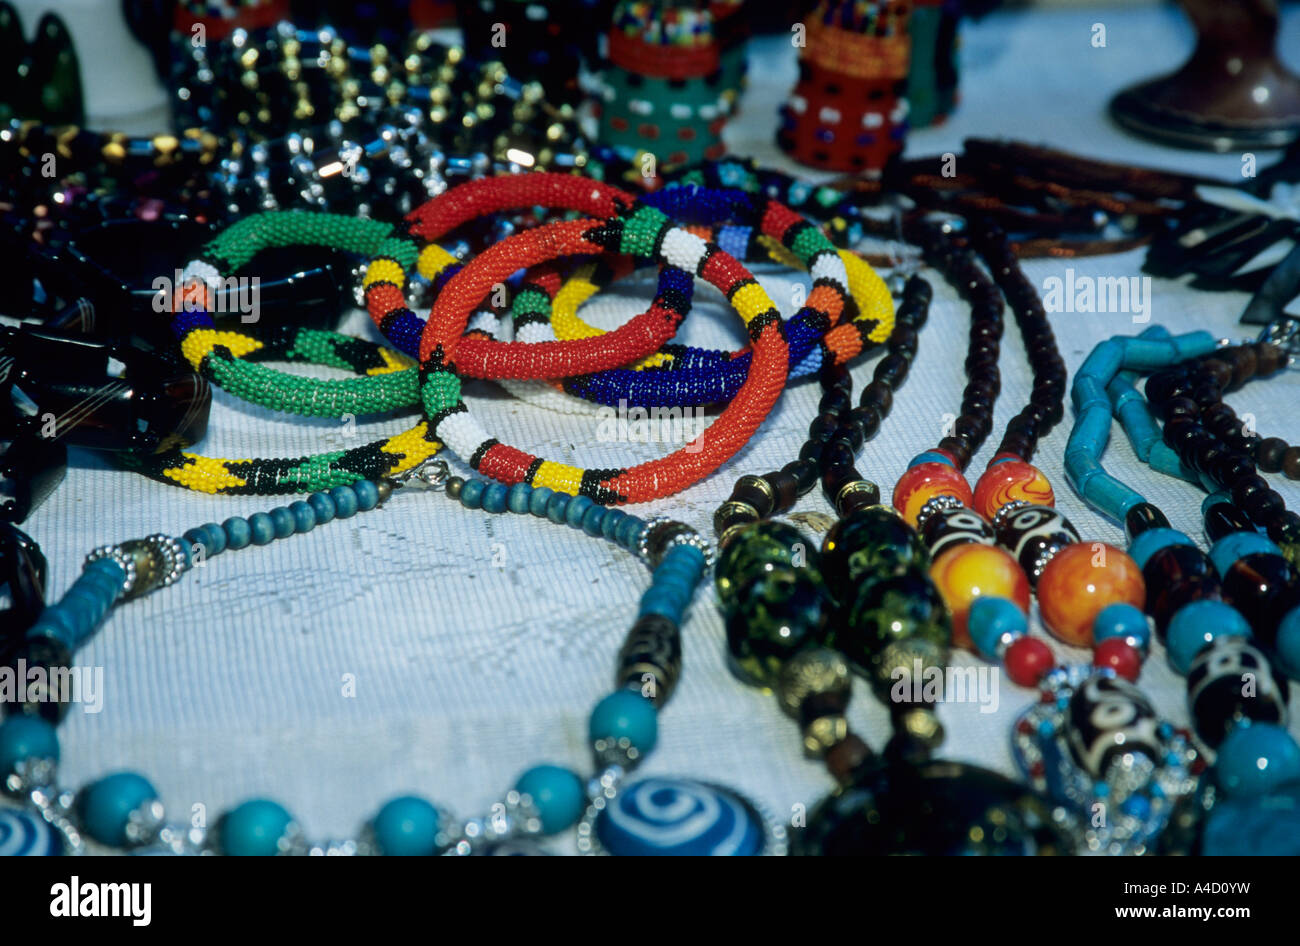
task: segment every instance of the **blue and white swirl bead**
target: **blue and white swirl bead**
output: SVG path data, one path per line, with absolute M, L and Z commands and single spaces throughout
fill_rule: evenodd
M 773 852 L 774 848 L 784 849 L 782 830 L 768 821 L 752 802 L 725 788 L 684 779 L 649 778 L 622 789 L 608 805 L 594 814 L 586 826 L 584 849 L 617 856 L 754 856 Z
M 15 856 L 58 856 L 62 847 L 58 834 L 42 817 L 31 812 L 11 809 L 0 809 L 0 857 Z

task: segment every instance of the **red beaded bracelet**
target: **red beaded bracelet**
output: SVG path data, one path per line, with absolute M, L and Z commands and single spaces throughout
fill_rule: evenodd
M 601 504 L 648 501 L 677 492 L 714 471 L 746 443 L 769 412 L 785 383 L 789 357 L 777 308 L 747 270 L 721 248 L 677 226 L 656 209 L 642 205 L 605 221 L 587 220 L 556 223 L 518 234 L 489 248 L 454 275 L 441 292 L 421 338 L 421 398 L 433 434 L 478 471 L 508 484 L 520 482 L 588 497 Z M 463 337 L 471 314 L 496 284 L 515 271 L 562 256 L 599 254 L 608 251 L 650 258 L 698 275 L 722 291 L 741 315 L 754 342 L 752 364 L 746 380 L 731 403 L 703 434 L 668 456 L 627 469 L 586 470 L 548 461 L 496 441 L 474 421 L 461 397 L 460 375 L 456 363 L 477 339 Z M 537 343 L 529 349 L 551 349 L 568 343 Z M 615 333 L 584 341 L 607 343 Z

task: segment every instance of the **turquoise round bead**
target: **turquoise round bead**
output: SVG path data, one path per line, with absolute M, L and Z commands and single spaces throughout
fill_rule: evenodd
M 1236 609 L 1219 600 L 1203 599 L 1189 603 L 1175 612 L 1166 629 L 1166 647 L 1171 664 L 1181 674 L 1186 675 L 1196 655 L 1216 637 L 1233 635 L 1251 637 L 1251 627 Z
M 335 516 L 335 504 L 329 495 L 323 492 L 317 492 L 309 495 L 307 501 L 314 513 L 318 525 L 330 522 Z
M 357 507 L 359 511 L 369 511 L 375 509 L 379 502 L 379 493 L 377 485 L 373 481 L 364 479 L 350 484 L 357 498 Z
M 570 527 L 581 528 L 583 518 L 589 509 L 594 505 L 592 500 L 588 497 L 579 495 L 571 498 L 567 506 L 565 514 L 565 521 Z
M 482 507 L 485 488 L 483 481 L 476 479 L 467 479 L 463 484 L 459 498 L 463 506 L 468 509 L 478 509 Z
M 568 769 L 552 765 L 539 765 L 528 770 L 520 776 L 515 786 L 517 791 L 530 797 L 540 816 L 543 834 L 555 834 L 576 824 L 583 814 L 588 801 L 583 781 L 577 774 Z
M 1234 798 L 1250 797 L 1271 791 L 1285 783 L 1300 778 L 1300 747 L 1286 729 L 1276 724 L 1258 722 L 1239 725 L 1231 731 L 1219 747 L 1215 767 L 1217 785 Z
M 618 530 L 627 518 L 627 514 L 621 510 L 608 508 L 601 525 L 601 533 L 604 538 L 611 541 L 615 541 Z
M 1028 621 L 1021 609 L 1007 599 L 983 595 L 976 598 L 970 608 L 968 616 L 968 629 L 972 640 L 980 654 L 991 660 L 996 660 L 998 644 L 1004 634 L 1011 634 L 1018 637 L 1028 633 Z
M 1293 679 L 1300 679 L 1300 606 L 1286 614 L 1279 625 L 1275 645 L 1280 664 L 1287 676 Z
M 316 524 L 315 512 L 306 501 L 295 501 L 288 507 L 294 519 L 295 531 L 301 534 L 312 531 Z
M 149 781 L 142 776 L 131 772 L 120 772 L 105 777 L 83 789 L 77 800 L 82 826 L 89 836 L 100 843 L 115 847 L 123 847 L 129 843 L 128 830 L 132 814 L 158 797 L 156 791 Z
M 1266 537 L 1256 532 L 1240 532 L 1227 535 L 1215 542 L 1209 551 L 1209 557 L 1221 577 L 1225 576 L 1234 563 L 1245 556 L 1261 552 L 1268 552 L 1280 555 L 1280 548 Z
M 269 800 L 257 799 L 243 803 L 228 813 L 221 819 L 218 830 L 220 846 L 224 853 L 231 856 L 271 856 L 279 853 L 281 840 L 285 837 L 293 818 L 281 805 Z
M 224 529 L 216 523 L 208 523 L 200 527 L 204 535 L 205 554 L 209 557 L 223 552 L 227 546 L 227 541 Z
M 484 511 L 493 514 L 501 514 L 506 512 L 508 507 L 508 487 L 502 483 L 494 481 L 486 485 L 483 496 L 482 507 Z
M 251 543 L 256 546 L 265 546 L 274 540 L 276 531 L 271 517 L 266 512 L 257 512 L 248 518 L 249 533 Z
M 602 699 L 592 711 L 589 722 L 589 738 L 593 743 L 599 740 L 616 740 L 625 738 L 644 755 L 653 749 L 657 741 L 657 714 L 652 704 L 637 692 L 630 690 L 619 690 Z
M 950 467 L 954 466 L 953 462 L 947 455 L 933 451 L 926 451 L 913 458 L 908 462 L 908 469 L 927 463 L 941 463 Z
M 1187 545 L 1194 546 L 1195 542 L 1183 532 L 1170 528 L 1156 528 L 1141 533 L 1134 538 L 1128 549 L 1129 555 L 1141 570 L 1153 554 L 1163 548 L 1175 545 Z
M 529 500 L 529 512 L 534 516 L 541 518 L 546 518 L 549 501 L 555 492 L 549 487 L 537 487 L 532 490 Z
M 356 494 L 352 487 L 347 485 L 340 485 L 331 489 L 328 494 L 335 506 L 335 516 L 340 519 L 346 519 L 355 515 L 358 510 L 358 503 Z
M 581 522 L 581 527 L 586 534 L 595 537 L 601 536 L 603 521 L 607 513 L 605 508 L 594 504 L 584 512 Z
M 554 493 L 549 500 L 547 505 L 546 514 L 551 521 L 557 524 L 565 524 L 566 518 L 567 508 L 572 497 L 564 493 Z
M 532 488 L 526 483 L 520 482 L 510 486 L 507 500 L 507 504 L 510 511 L 516 514 L 527 514 L 530 510 Z
M 1150 634 L 1150 626 L 1144 612 L 1133 605 L 1122 602 L 1117 602 L 1102 609 L 1094 620 L 1093 629 L 1094 641 L 1098 643 L 1109 638 L 1119 638 L 1135 643 L 1139 650 L 1144 650 L 1149 646 Z
M 439 816 L 436 808 L 426 800 L 415 796 L 403 796 L 391 800 L 382 807 L 372 822 L 375 840 L 382 854 L 389 856 L 429 856 L 437 853 L 438 845 Z
M 230 517 L 221 524 L 226 537 L 228 549 L 237 550 L 247 547 L 250 543 L 252 535 L 248 521 L 240 517 Z
M 269 514 L 274 528 L 275 538 L 280 539 L 287 538 L 295 533 L 296 529 L 294 516 L 287 507 L 275 507 Z
M 42 718 L 29 715 L 13 715 L 0 722 L 0 779 L 14 773 L 17 764 L 26 760 L 43 759 L 59 760 L 59 745 L 55 727 Z

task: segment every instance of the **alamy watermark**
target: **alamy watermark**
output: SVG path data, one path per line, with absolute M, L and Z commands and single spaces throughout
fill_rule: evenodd
M 1065 279 L 1053 275 L 1043 281 L 1043 306 L 1048 313 L 1131 313 L 1133 323 L 1140 324 L 1150 322 L 1152 305 L 1151 276 L 1137 276 L 1097 277 L 1077 274 L 1072 267 L 1065 270 Z
M 207 311 L 213 314 L 238 314 L 242 323 L 256 323 L 260 317 L 260 277 L 221 277 L 211 284 L 196 283 L 194 277 L 186 277 L 181 270 L 176 270 L 173 278 L 159 276 L 150 284 L 153 290 L 152 305 L 156 313 Z
M 996 713 L 999 707 L 1000 671 L 995 666 L 983 665 L 962 667 L 926 665 L 917 657 L 910 669 L 901 665 L 893 668 L 890 675 L 894 682 L 890 691 L 890 699 L 895 703 L 932 703 L 945 702 L 978 704 L 980 714 Z
M 67 704 L 79 704 L 86 714 L 97 714 L 103 710 L 103 667 L 74 666 L 46 667 L 38 664 L 29 667 L 24 658 L 20 658 L 11 666 L 0 667 L 0 703 L 14 704 L 55 702 Z
M 703 447 L 702 435 L 707 426 L 707 418 L 703 407 L 629 407 L 626 399 L 620 399 L 618 407 L 605 406 L 598 412 L 597 442 L 648 443 L 685 443 L 685 452 L 696 453 Z

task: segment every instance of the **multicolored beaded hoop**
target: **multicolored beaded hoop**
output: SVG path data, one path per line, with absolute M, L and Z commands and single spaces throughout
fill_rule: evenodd
M 585 220 L 557 223 L 516 235 L 492 247 L 469 263 L 443 287 L 421 340 L 421 396 L 431 431 L 479 472 L 508 484 L 521 482 L 588 497 L 603 505 L 646 501 L 675 493 L 716 469 L 743 446 L 769 412 L 785 383 L 789 355 L 776 307 L 749 272 L 724 250 L 672 224 L 663 213 L 642 205 L 605 221 Z M 597 255 L 608 250 L 648 258 L 695 273 L 721 289 L 741 315 L 755 344 L 753 365 L 742 389 L 706 433 L 669 456 L 627 469 L 588 470 L 544 460 L 500 443 L 481 429 L 462 400 L 460 376 L 456 365 L 461 351 L 476 339 L 461 339 L 472 312 L 497 283 L 516 270 L 563 255 Z M 604 343 L 615 333 L 593 340 Z

